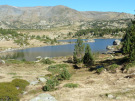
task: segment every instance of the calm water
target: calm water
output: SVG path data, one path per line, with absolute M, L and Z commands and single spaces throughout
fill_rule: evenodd
M 71 43 L 73 44 L 61 45 L 53 46 L 49 46 L 41 47 L 31 48 L 20 50 L 14 51 L 20 54 L 24 54 L 19 57 L 17 58 L 21 59 L 25 59 L 31 61 L 35 60 L 37 56 L 48 57 L 53 57 L 64 56 L 73 55 L 74 47 L 75 43 Z M 92 52 L 98 52 L 102 53 L 107 51 L 106 48 L 106 46 L 111 45 L 114 43 L 112 42 L 116 39 L 95 39 L 95 42 L 89 42 L 84 44 L 89 44 L 91 48 Z M 70 40 L 62 40 L 63 42 L 67 41 L 65 42 L 75 42 L 76 40 L 77 39 L 74 39 Z

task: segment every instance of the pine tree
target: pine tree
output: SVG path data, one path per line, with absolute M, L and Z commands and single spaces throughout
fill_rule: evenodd
M 84 47 L 83 40 L 82 40 L 79 38 L 78 38 L 76 43 L 75 46 L 73 56 L 73 60 L 75 64 L 80 63 L 81 63 L 83 58 L 84 52 Z
M 92 55 L 90 45 L 89 47 L 88 43 L 85 49 L 85 54 L 83 59 L 83 63 L 86 65 L 92 65 L 94 62 L 93 56 Z
M 135 59 L 135 18 L 133 21 L 132 19 L 132 24 L 127 31 L 125 37 L 123 39 L 123 45 L 122 50 L 124 54 L 127 54 L 130 61 L 134 61 Z

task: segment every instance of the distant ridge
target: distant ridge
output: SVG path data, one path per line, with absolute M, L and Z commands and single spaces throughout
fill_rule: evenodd
M 44 28 L 57 27 L 67 25 L 71 25 L 78 24 L 82 22 L 97 20 L 107 20 L 122 19 L 126 19 L 133 18 L 133 14 L 114 12 L 105 12 L 87 11 L 78 11 L 65 6 L 60 5 L 56 6 L 45 6 L 27 7 L 17 7 L 6 5 L 0 5 L 0 27 L 5 28 L 27 28 L 31 29 L 32 28 L 37 29 Z

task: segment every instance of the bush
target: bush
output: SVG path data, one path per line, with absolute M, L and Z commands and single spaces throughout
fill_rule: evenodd
M 16 88 L 15 86 L 10 83 L 0 83 L 0 101 L 19 101 L 19 96 L 18 98 L 19 92 Z
M 69 66 L 65 64 L 64 64 L 56 64 L 58 65 L 53 65 L 48 67 L 48 70 L 53 73 L 58 75 L 53 76 L 55 75 L 49 75 L 51 74 L 47 75 L 45 75 L 49 77 L 49 78 L 46 83 L 46 84 L 43 88 L 44 91 L 50 91 L 55 89 L 55 85 L 56 87 L 59 83 L 59 80 L 68 80 L 71 76 L 67 69 L 65 68 Z
M 64 68 L 68 67 L 68 65 L 66 64 L 59 64 L 55 65 L 52 65 L 48 67 L 48 71 L 52 72 L 54 74 L 59 74 L 63 69 Z
M 59 75 L 57 76 L 58 80 L 70 80 L 68 79 L 72 76 L 71 75 L 67 69 L 65 68 L 63 68 L 63 69 Z
M 44 91 L 50 91 L 56 88 L 54 87 L 57 86 L 59 83 L 59 81 L 55 78 L 51 79 L 48 79 L 45 86 L 43 88 Z
M 12 79 L 12 83 L 11 81 L 12 85 L 16 86 L 14 87 L 19 87 L 19 90 L 20 92 L 24 90 L 27 85 L 28 87 L 29 83 L 29 82 L 25 80 L 19 79 L 14 79 L 13 81 Z
M 43 59 L 41 62 L 45 64 L 50 64 L 55 63 L 55 62 L 49 59 Z
M 124 69 L 128 70 L 130 68 L 135 66 L 135 61 L 132 62 L 125 65 Z
M 100 67 L 102 68 L 99 68 L 95 71 L 99 74 L 101 74 L 104 69 L 104 67 Z
M 77 88 L 78 86 L 78 84 L 68 83 L 64 85 L 64 87 L 73 88 Z
M 117 64 L 113 64 L 109 67 L 109 71 L 110 70 L 113 72 L 115 72 L 116 68 L 118 68 L 118 65 Z

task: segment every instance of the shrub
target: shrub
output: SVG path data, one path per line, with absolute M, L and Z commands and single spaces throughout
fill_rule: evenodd
M 78 84 L 68 83 L 64 85 L 64 87 L 73 88 L 77 88 L 78 86 Z
M 19 96 L 18 98 L 19 92 L 16 88 L 15 86 L 10 83 L 0 83 L 0 101 L 19 101 Z
M 135 66 L 135 61 L 132 62 L 127 64 L 126 64 L 124 68 L 125 69 L 127 70 L 132 67 Z
M 99 68 L 95 71 L 99 74 L 101 74 L 101 73 L 104 69 L 104 67 L 100 67 L 102 68 Z
M 49 59 L 43 59 L 41 62 L 45 64 L 50 64 L 55 63 L 55 62 Z
M 116 68 L 118 68 L 118 65 L 117 64 L 113 64 L 109 67 L 109 71 L 110 70 L 113 72 L 115 72 Z
M 71 75 L 67 69 L 65 68 L 63 68 L 63 69 L 59 75 L 57 76 L 58 80 L 70 80 L 68 79 L 72 76 Z
M 11 81 L 12 85 L 16 86 L 14 87 L 19 87 L 19 91 L 23 91 L 25 88 L 25 87 L 29 85 L 29 82 L 25 80 L 19 79 L 14 79 L 13 81 L 12 79 L 12 83 Z
M 60 82 L 56 79 L 58 78 L 51 78 L 53 79 L 48 79 L 45 86 L 43 88 L 44 91 L 50 91 L 56 88 L 54 87 L 57 86 L 59 83 Z

